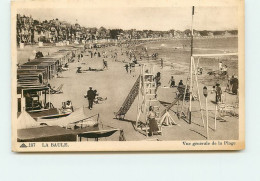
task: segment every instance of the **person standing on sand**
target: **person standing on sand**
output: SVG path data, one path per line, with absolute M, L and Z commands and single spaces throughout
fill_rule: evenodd
M 222 62 L 219 62 L 219 71 L 222 71 Z
M 171 76 L 170 82 L 169 80 L 170 86 L 171 88 L 175 86 L 175 80 L 173 76 Z
M 232 84 L 232 89 L 231 89 L 233 94 L 236 95 L 237 95 L 238 91 L 238 84 L 239 82 L 237 77 L 233 75 L 230 81 L 231 86 Z
M 105 61 L 105 66 L 108 71 L 108 63 L 109 62 Z
M 91 110 L 93 108 L 93 104 L 95 97 L 96 96 L 94 90 L 93 92 L 92 87 L 89 87 L 89 91 L 88 89 L 86 97 L 88 98 L 89 106 L 88 108 Z
M 155 99 L 157 96 L 157 91 L 159 87 L 160 85 L 161 87 L 161 83 L 160 79 L 161 81 L 161 76 L 160 72 L 157 72 L 156 76 L 154 78 L 155 84 L 156 82 L 155 93 Z
M 133 65 L 129 64 L 129 71 L 130 75 L 132 71 L 132 66 Z
M 78 62 L 82 61 L 83 59 L 83 54 L 81 52 L 78 56 Z
M 220 85 L 220 84 L 217 83 L 216 86 L 216 103 L 221 102 L 221 98 L 222 92 Z
M 156 120 L 155 121 L 156 113 L 154 111 L 153 106 L 151 106 L 150 105 L 149 110 L 147 118 L 149 122 L 149 132 L 152 136 L 153 134 L 154 133 L 155 133 L 159 131 L 159 130 Z
M 183 80 L 180 80 L 179 84 L 177 85 L 180 86 L 184 85 L 183 82 Z

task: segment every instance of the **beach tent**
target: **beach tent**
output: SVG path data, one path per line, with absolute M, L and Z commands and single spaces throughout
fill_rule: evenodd
M 69 115 L 70 116 L 59 118 L 54 120 L 46 119 L 38 119 L 37 123 L 45 123 L 49 126 L 54 126 L 67 127 L 69 124 L 74 123 L 86 121 L 93 122 L 95 122 L 89 118 L 89 120 L 87 117 L 84 112 L 83 107 L 82 107 L 77 110 L 76 110 Z
M 40 127 L 40 124 L 35 121 L 25 110 L 24 112 L 22 112 L 18 118 L 18 123 L 17 125 L 18 129 L 22 129 L 33 128 Z

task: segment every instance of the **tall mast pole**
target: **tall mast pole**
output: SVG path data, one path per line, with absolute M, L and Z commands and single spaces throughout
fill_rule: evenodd
M 191 107 L 192 89 L 191 91 L 192 87 L 192 79 L 193 71 L 192 73 L 193 59 L 193 20 L 194 10 L 194 6 L 192 6 L 192 14 L 191 31 L 191 50 L 190 63 L 190 67 L 189 71 L 190 75 L 187 76 L 187 80 L 186 82 L 184 94 L 182 104 L 181 111 L 181 115 L 183 112 L 183 108 L 185 100 L 185 97 L 188 90 L 188 84 L 190 85 L 189 90 L 190 95 L 189 98 L 190 96 L 189 104 L 190 102 L 189 106 L 188 113 L 187 117 L 189 118 L 189 122 L 191 125 Z
M 191 58 L 193 55 L 193 21 L 194 11 L 194 9 L 195 11 L 194 6 L 192 6 L 192 17 L 191 30 Z
M 192 103 L 191 105 L 192 99 L 192 94 L 193 84 L 192 86 L 193 82 L 193 70 L 192 72 L 193 66 L 193 20 L 194 10 L 194 6 L 192 6 L 192 15 L 191 30 L 191 50 L 190 65 L 190 89 L 189 87 L 190 92 L 189 97 L 190 97 L 189 108 L 189 122 L 191 125 L 191 109 Z

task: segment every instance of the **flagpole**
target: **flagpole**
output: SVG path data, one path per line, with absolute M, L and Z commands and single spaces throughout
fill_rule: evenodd
M 193 72 L 192 73 L 193 59 L 193 20 L 194 10 L 194 6 L 192 6 L 192 16 L 191 31 L 191 50 L 190 65 L 190 95 L 189 93 L 190 98 L 189 107 L 189 124 L 191 124 L 191 108 L 192 106 L 191 107 L 192 97 L 192 91 L 193 87 L 192 82 L 193 84 L 192 80 Z
M 192 17 L 191 30 L 191 56 L 193 56 L 193 21 L 194 11 L 194 9 L 195 11 L 194 6 L 192 6 Z

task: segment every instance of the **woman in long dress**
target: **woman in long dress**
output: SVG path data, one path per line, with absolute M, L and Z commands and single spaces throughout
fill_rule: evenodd
M 150 134 L 152 134 L 159 131 L 159 129 L 157 123 L 155 119 L 156 114 L 155 113 L 152 106 L 149 107 L 148 117 L 150 132 Z

